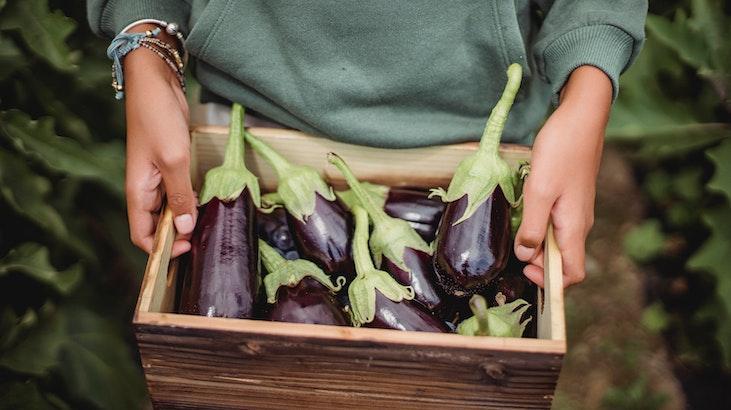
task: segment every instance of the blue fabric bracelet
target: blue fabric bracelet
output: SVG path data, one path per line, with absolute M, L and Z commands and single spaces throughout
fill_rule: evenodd
M 130 52 L 140 47 L 142 39 L 148 37 L 156 37 L 162 30 L 158 27 L 151 31 L 135 33 L 131 33 L 121 32 L 113 39 L 107 50 L 107 56 L 113 61 L 112 70 L 112 76 L 113 78 L 112 85 L 116 92 L 115 97 L 118 101 L 124 98 L 124 82 L 122 64 L 122 59 Z

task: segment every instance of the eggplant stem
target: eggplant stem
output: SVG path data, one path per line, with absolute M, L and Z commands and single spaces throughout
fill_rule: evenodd
M 522 67 L 518 63 L 514 63 L 509 66 L 507 73 L 508 81 L 502 94 L 499 100 L 492 110 L 481 138 L 478 152 L 489 155 L 497 155 L 501 136 L 507 120 L 509 112 L 520 86 L 522 75 Z
M 361 206 L 368 214 L 375 224 L 387 222 L 390 218 L 381 207 L 378 207 L 373 200 L 373 199 L 363 187 L 360 182 L 355 176 L 350 168 L 341 157 L 334 153 L 331 152 L 327 154 L 328 161 L 336 167 L 344 176 L 348 185 L 357 198 Z
M 352 242 L 352 248 L 353 258 L 356 268 L 356 275 L 360 276 L 375 269 L 368 246 L 368 236 L 369 218 L 367 212 L 361 206 L 357 205 L 352 208 L 355 221 L 355 227 Z
M 280 179 L 293 165 L 287 159 L 277 152 L 267 144 L 255 137 L 250 132 L 245 132 L 244 136 L 249 143 L 257 153 L 261 155 L 274 169 Z
M 484 336 L 488 336 L 489 334 L 488 308 L 487 303 L 484 297 L 480 295 L 473 295 L 469 302 L 470 307 L 477 321 L 478 328 L 474 335 Z
M 245 108 L 237 103 L 232 108 L 230 130 L 230 137 L 227 143 L 224 155 L 223 167 L 239 169 L 240 168 L 245 168 L 245 163 L 244 159 L 245 151 L 245 145 L 243 136 L 244 132 L 244 124 Z

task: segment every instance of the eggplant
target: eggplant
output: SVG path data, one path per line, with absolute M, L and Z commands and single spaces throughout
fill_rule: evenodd
M 497 274 L 505 268 L 510 251 L 510 207 L 516 203 L 514 184 L 514 174 L 510 167 L 499 155 L 500 138 L 511 107 L 520 85 L 522 70 L 520 64 L 513 64 L 507 70 L 508 82 L 500 99 L 493 109 L 488 120 L 477 151 L 461 161 L 446 191 L 440 188 L 432 189 L 432 195 L 441 197 L 447 205 L 440 222 L 435 241 L 434 264 L 438 280 L 444 292 L 457 297 L 464 297 L 483 290 Z
M 414 290 L 409 286 L 401 285 L 385 271 L 376 269 L 371 258 L 368 246 L 369 236 L 369 220 L 367 212 L 357 204 L 352 208 L 355 218 L 355 233 L 353 239 L 353 253 L 357 276 L 350 284 L 348 288 L 348 294 L 351 305 L 351 320 L 354 326 L 362 326 L 403 330 L 437 332 L 448 332 L 445 324 L 434 316 L 419 303 L 414 301 Z
M 278 251 L 285 258 L 291 260 L 299 259 L 299 255 L 288 223 L 286 211 L 282 207 L 277 207 L 266 212 L 259 211 L 257 215 L 258 236 Z
M 327 185 L 316 169 L 291 163 L 267 145 L 247 132 L 244 136 L 257 153 L 261 155 L 274 169 L 278 177 L 278 185 L 277 192 L 287 212 L 288 219 L 300 256 L 317 264 L 329 274 L 341 274 L 349 278 L 355 277 L 350 245 L 350 239 L 353 229 L 352 220 L 349 214 L 340 203 L 331 187 Z
M 268 273 L 264 279 L 267 301 L 270 306 L 266 315 L 267 320 L 302 323 L 336 325 L 348 325 L 349 321 L 333 294 L 342 288 L 345 281 L 344 277 L 337 277 L 335 284 L 317 265 L 304 259 L 288 260 L 281 256 L 276 249 L 270 246 L 267 242 L 260 240 L 259 247 L 263 264 Z
M 244 162 L 243 109 L 242 105 L 234 104 L 232 111 L 230 133 L 223 164 L 207 172 L 200 195 L 199 219 L 191 239 L 190 269 L 186 273 L 183 283 L 179 309 L 180 313 L 216 317 L 253 318 L 255 301 L 260 286 L 256 213 L 256 209 L 260 204 L 259 188 L 257 178 L 247 170 Z
M 400 284 L 411 287 L 415 294 L 415 300 L 423 305 L 432 312 L 439 312 L 444 306 L 444 299 L 443 294 L 437 285 L 434 269 L 431 259 L 432 252 L 431 248 L 414 230 L 406 221 L 387 215 L 384 210 L 375 203 L 344 161 L 334 153 L 329 153 L 328 160 L 344 175 L 345 179 L 353 193 L 358 200 L 358 204 L 366 211 L 373 222 L 373 232 L 371 236 L 369 245 L 377 266 L 391 274 Z
M 430 198 L 427 191 L 407 188 L 391 187 L 364 182 L 360 183 L 372 197 L 375 203 L 383 209 L 390 216 L 407 221 L 425 241 L 430 242 L 435 238 L 435 234 L 445 206 L 443 202 Z M 335 192 L 341 200 L 349 207 L 357 200 L 352 190 Z
M 505 303 L 504 297 L 500 292 L 497 298 L 499 306 L 487 308 L 487 302 L 483 296 L 479 295 L 474 295 L 470 300 L 470 307 L 475 315 L 468 319 L 458 325 L 457 332 L 462 335 L 473 336 L 521 337 L 528 323 L 532 321 L 532 317 L 522 320 L 523 314 L 529 309 L 530 305 L 522 299 L 518 299 L 510 303 Z

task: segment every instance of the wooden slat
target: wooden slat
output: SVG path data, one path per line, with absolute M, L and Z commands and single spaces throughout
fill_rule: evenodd
M 158 224 L 156 232 L 152 251 L 150 254 L 143 278 L 141 289 L 136 311 L 149 312 L 151 311 L 156 312 L 164 311 L 163 307 L 166 303 L 168 308 L 172 303 L 170 298 L 174 297 L 174 292 L 169 291 L 175 286 L 168 286 L 168 273 L 170 265 L 170 260 L 175 234 L 172 211 L 166 206 L 165 206 Z
M 538 302 L 539 302 L 538 310 L 539 314 L 538 331 L 538 337 L 545 339 L 566 341 L 563 295 L 562 258 L 556 242 L 552 226 L 549 225 L 544 250 L 544 265 L 545 269 L 544 278 L 544 290 L 539 292 Z
M 421 344 L 395 343 L 388 338 L 378 337 L 368 340 L 321 338 L 320 333 L 286 337 L 281 335 L 249 330 L 229 330 L 148 324 L 137 324 L 137 337 L 152 398 L 158 405 L 200 408 L 396 408 L 549 408 L 561 363 L 562 353 L 498 351 L 482 348 L 466 348 L 435 346 L 426 342 L 432 334 L 421 334 Z M 379 332 L 395 332 L 364 329 Z

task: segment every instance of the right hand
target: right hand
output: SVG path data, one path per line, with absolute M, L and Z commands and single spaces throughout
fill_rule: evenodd
M 197 218 L 196 197 L 193 191 L 189 173 L 190 159 L 190 143 L 188 127 L 189 111 L 185 96 L 173 72 L 161 58 L 146 48 L 141 47 L 126 56 L 124 62 L 125 100 L 127 135 L 126 178 L 126 194 L 131 241 L 149 254 L 152 250 L 157 219 L 162 208 L 162 198 L 166 193 L 168 206 L 172 209 L 177 233 L 172 250 L 172 257 L 176 257 L 190 250 L 190 238 Z M 149 25 L 137 25 L 129 31 L 136 32 L 154 28 Z M 174 39 L 162 33 L 160 39 L 174 45 Z

